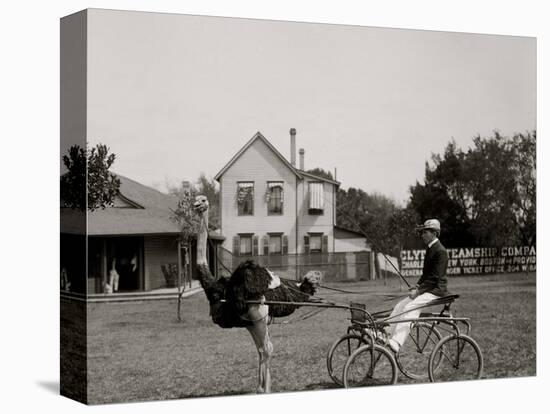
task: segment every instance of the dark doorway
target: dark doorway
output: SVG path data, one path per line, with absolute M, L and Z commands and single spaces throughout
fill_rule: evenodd
M 90 237 L 88 240 L 88 293 L 108 293 L 127 292 L 143 290 L 143 237 L 134 237 Z
M 63 290 L 85 294 L 86 292 L 86 262 L 85 258 L 86 250 L 86 237 L 83 235 L 61 234 L 60 239 L 60 255 L 61 289 Z
M 122 292 L 127 291 L 134 291 L 142 289 L 142 251 L 143 239 L 140 237 L 117 237 L 115 238 L 106 238 L 107 274 L 114 268 L 118 274 L 118 288 L 116 291 Z

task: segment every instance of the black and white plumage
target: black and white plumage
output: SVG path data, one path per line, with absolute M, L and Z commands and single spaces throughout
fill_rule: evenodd
M 240 264 L 230 277 L 226 287 L 226 300 L 234 304 L 237 311 L 241 314 L 247 313 L 248 308 L 247 301 L 252 300 L 261 300 L 263 296 L 267 302 L 274 301 L 289 302 L 288 306 L 285 304 L 269 305 L 269 315 L 273 317 L 283 317 L 291 314 L 300 306 L 290 304 L 294 302 L 308 302 L 316 290 L 315 286 L 316 282 L 306 277 L 302 283 L 298 283 L 291 281 L 282 279 L 277 287 L 271 289 L 269 286 L 275 276 L 270 270 L 257 264 L 250 260 Z
M 268 289 L 272 278 L 269 270 L 251 261 L 245 261 L 239 265 L 230 278 L 220 278 L 216 280 L 211 274 L 207 266 L 198 266 L 199 279 L 209 302 L 212 319 L 218 325 L 223 328 L 243 327 L 248 326 L 252 323 L 241 316 L 246 314 L 249 306 L 247 301 L 255 301 L 264 298 L 266 302 L 273 301 L 289 302 L 289 304 L 269 305 L 269 316 L 274 317 L 285 317 L 293 313 L 300 306 L 290 304 L 296 302 L 308 302 L 316 290 L 315 286 L 317 282 L 306 277 L 302 283 L 298 283 L 282 279 L 280 285 L 273 289 Z

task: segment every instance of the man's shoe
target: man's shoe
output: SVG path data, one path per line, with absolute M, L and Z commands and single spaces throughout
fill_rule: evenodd
M 399 352 L 400 346 L 398 342 L 393 339 L 389 339 L 387 345 L 388 343 L 388 347 L 393 353 L 397 354 Z

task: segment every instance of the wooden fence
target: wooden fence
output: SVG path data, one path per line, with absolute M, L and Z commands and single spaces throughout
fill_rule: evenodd
M 312 270 L 323 271 L 324 281 L 367 280 L 374 278 L 372 261 L 373 257 L 371 252 L 314 253 L 308 254 L 258 255 L 235 256 L 228 250 L 221 247 L 218 250 L 218 275 L 228 275 L 242 262 L 246 260 L 252 260 L 262 266 L 267 267 L 282 277 L 297 280 L 301 280 L 305 274 Z

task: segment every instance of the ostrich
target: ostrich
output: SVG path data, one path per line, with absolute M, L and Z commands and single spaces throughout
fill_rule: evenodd
M 280 279 L 268 269 L 260 266 L 249 260 L 240 264 L 229 279 L 222 278 L 216 279 L 211 273 L 209 269 L 206 256 L 208 229 L 208 213 L 209 203 L 205 196 L 200 195 L 195 198 L 194 209 L 200 216 L 200 226 L 197 237 L 197 272 L 200 283 L 207 297 L 210 307 L 210 312 L 213 322 L 223 328 L 244 327 L 249 331 L 255 343 L 259 357 L 259 375 L 257 393 L 269 393 L 271 389 L 271 381 L 269 367 L 273 346 L 270 340 L 268 329 L 268 317 L 280 317 L 289 315 L 299 306 L 295 305 L 280 305 L 268 306 L 263 303 L 255 304 L 250 304 L 246 301 L 257 300 L 299 302 L 310 301 L 310 296 L 314 294 L 316 285 L 320 282 L 319 273 L 307 278 L 300 284 Z

